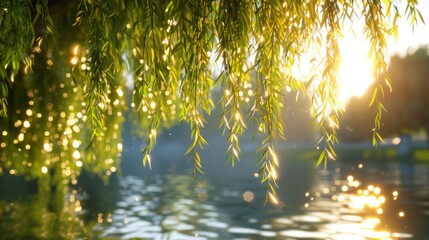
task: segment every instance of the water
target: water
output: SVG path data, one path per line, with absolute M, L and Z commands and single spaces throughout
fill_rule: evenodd
M 327 170 L 316 169 L 311 161 L 288 161 L 282 168 L 282 177 L 279 181 L 279 195 L 281 202 L 276 206 L 263 206 L 265 188 L 255 176 L 237 168 L 231 169 L 226 166 L 224 171 L 212 171 L 194 180 L 186 169 L 167 170 L 163 172 L 153 172 L 144 176 L 124 175 L 107 187 L 93 179 L 86 179 L 67 194 L 65 203 L 55 205 L 55 196 L 41 196 L 36 193 L 30 194 L 16 194 L 13 198 L 2 196 L 0 203 L 0 239 L 80 239 L 84 238 L 99 239 L 425 239 L 429 238 L 428 226 L 429 218 L 429 164 L 413 162 L 401 163 L 392 161 L 378 162 L 351 162 L 339 161 L 330 164 Z M 4 183 L 1 190 L 4 194 Z

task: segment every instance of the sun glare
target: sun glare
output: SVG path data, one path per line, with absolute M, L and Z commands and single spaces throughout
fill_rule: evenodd
M 338 100 L 344 107 L 350 99 L 355 96 L 358 97 L 362 96 L 373 82 L 374 78 L 372 73 L 373 69 L 373 65 L 368 55 L 369 49 L 369 43 L 364 37 L 357 34 L 353 34 L 351 31 L 345 33 L 343 38 L 339 43 L 342 60 L 339 68 L 338 79 Z M 318 50 L 309 49 L 309 55 L 305 55 L 293 66 L 292 73 L 296 79 L 304 80 L 309 78 L 314 71 L 316 66 L 311 63 Z M 319 70 L 323 68 L 323 63 L 321 68 L 319 65 Z M 321 57 L 316 54 L 316 58 Z
M 372 64 L 368 56 L 368 47 L 364 39 L 362 39 L 357 36 L 356 37 L 351 34 L 345 36 L 340 46 L 342 55 L 342 61 L 339 73 L 339 100 L 345 105 L 349 99 L 354 96 L 362 96 L 373 81 L 372 70 Z

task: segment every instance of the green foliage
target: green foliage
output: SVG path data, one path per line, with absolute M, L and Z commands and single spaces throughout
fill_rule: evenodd
M 40 25 L 45 25 L 45 32 L 51 32 L 53 28 L 53 23 L 49 15 L 48 0 L 40 0 L 36 1 L 24 0 L 16 1 L 10 0 L 5 0 L 0 3 L 0 89 L 0 116 L 6 115 L 7 107 L 6 97 L 8 96 L 8 89 L 12 84 L 16 75 L 24 63 L 28 69 L 31 61 L 27 54 L 36 38 L 43 38 L 44 33 L 36 33 L 39 29 Z
M 111 91 L 116 89 L 118 85 L 115 76 L 122 69 L 120 65 L 120 50 L 119 37 L 118 33 L 122 32 L 123 24 L 120 17 L 121 11 L 125 6 L 116 1 L 81 1 L 77 15 L 75 24 L 79 24 L 88 41 L 83 44 L 89 47 L 85 53 L 86 61 L 81 65 L 75 66 L 74 72 L 79 74 L 74 78 L 80 78 L 84 90 L 86 102 L 88 103 L 87 110 L 87 115 L 92 126 L 93 132 L 93 137 L 100 135 L 104 126 L 106 111 L 111 107 L 110 99 L 108 95 Z M 79 50 L 76 45 L 75 56 Z
M 282 119 L 285 86 L 295 91 L 311 92 L 314 116 L 322 132 L 323 149 L 317 162 L 326 164 L 328 159 L 335 159 L 334 145 L 338 142 L 337 133 L 342 108 L 338 103 L 338 67 L 342 56 L 337 43 L 342 37 L 343 31 L 354 27 L 354 22 L 365 21 L 363 30 L 370 44 L 370 55 L 374 61 L 377 81 L 380 85 L 375 90 L 370 105 L 377 108 L 373 139 L 378 139 L 381 117 L 384 107 L 381 101 L 385 91 L 383 84 L 392 85 L 384 75 L 386 67 L 386 37 L 397 35 L 397 22 L 400 17 L 396 1 L 294 1 L 237 0 L 229 1 L 186 0 L 172 1 L 150 0 L 141 1 L 97 0 L 81 0 L 76 11 L 74 26 L 80 29 L 78 43 L 69 47 L 74 50 L 72 60 L 74 81 L 82 87 L 86 106 L 85 114 L 91 128 L 93 139 L 103 135 L 113 105 L 112 93 L 125 92 L 124 82 L 118 80 L 126 64 L 133 74 L 132 107 L 140 115 L 143 125 L 148 127 L 148 144 L 143 150 L 143 165 L 151 165 L 151 152 L 155 143 L 158 130 L 171 119 L 189 122 L 192 142 L 187 152 L 189 159 L 194 162 L 194 175 L 203 172 L 203 164 L 198 152 L 207 143 L 201 133 L 206 122 L 204 118 L 216 104 L 222 109 L 220 124 L 227 136 L 229 156 L 228 160 L 233 167 L 240 154 L 239 138 L 251 122 L 255 125 L 259 134 L 263 136 L 258 149 L 260 156 L 258 163 L 262 182 L 267 184 L 267 198 L 275 202 L 277 170 L 280 163 L 275 150 L 278 139 L 284 138 L 284 127 Z M 44 34 L 62 26 L 56 26 L 50 17 L 52 10 L 47 0 L 31 1 L 2 1 L 0 11 L 0 69 L 1 103 L 0 114 L 5 116 L 8 91 L 14 85 L 13 79 L 21 67 L 30 67 L 29 51 L 37 38 L 40 45 Z M 296 79 L 296 68 L 303 54 L 312 54 L 312 50 L 323 52 L 323 58 L 312 61 L 315 70 L 306 83 Z M 405 14 L 411 22 L 423 21 L 415 0 L 408 0 Z M 219 105 L 214 103 L 211 97 L 211 90 L 219 86 L 223 91 Z M 65 8 L 57 11 L 71 11 Z
M 245 122 L 243 110 L 244 106 L 247 110 L 248 106 L 243 95 L 247 93 L 247 103 L 253 95 L 253 91 L 251 90 L 250 75 L 248 60 L 250 56 L 250 51 L 247 47 L 251 37 L 250 33 L 251 27 L 252 5 L 250 1 L 235 2 L 233 1 L 225 1 L 220 3 L 216 26 L 219 40 L 218 47 L 218 57 L 223 60 L 221 72 L 219 76 L 223 90 L 222 105 L 222 114 L 220 124 L 224 129 L 224 133 L 227 133 L 227 139 L 230 144 L 228 148 L 229 156 L 228 161 L 234 166 L 236 160 L 239 160 L 239 154 L 241 150 L 239 144 L 239 136 L 243 134 L 247 126 Z M 225 22 L 232 23 L 227 25 Z
M 61 185 L 76 184 L 76 180 L 83 168 L 105 178 L 118 170 L 120 153 L 122 112 L 124 108 L 123 92 L 119 86 L 106 94 L 112 103 L 110 108 L 102 112 L 107 116 L 101 132 L 98 136 L 91 138 L 93 131 L 85 125 L 91 125 L 87 116 L 87 102 L 83 101 L 85 94 L 83 90 L 84 85 L 77 81 L 72 81 L 70 59 L 77 57 L 73 53 L 66 51 L 77 39 L 74 32 L 66 28 L 56 28 L 57 37 L 48 32 L 37 40 L 29 52 L 27 57 L 32 61 L 32 66 L 23 66 L 23 71 L 18 71 L 6 98 L 8 103 L 7 116 L 0 118 L 0 174 L 5 173 L 12 175 L 19 174 L 31 178 L 38 178 L 44 187 L 49 188 L 49 184 Z M 74 21 L 75 13 L 63 12 L 54 12 L 51 19 L 59 25 L 71 25 Z M 118 85 L 124 85 L 118 77 Z

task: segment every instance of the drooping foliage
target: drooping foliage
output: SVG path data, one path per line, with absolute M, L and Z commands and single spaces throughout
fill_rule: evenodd
M 205 117 L 215 105 L 223 110 L 220 124 L 223 128 L 230 146 L 227 150 L 230 156 L 228 160 L 232 166 L 239 157 L 240 150 L 239 139 L 250 123 L 256 125 L 256 132 L 263 136 L 258 150 L 260 157 L 259 163 L 261 180 L 268 185 L 267 197 L 276 202 L 275 191 L 279 160 L 276 154 L 276 142 L 284 136 L 284 126 L 281 118 L 284 104 L 285 86 L 296 92 L 311 93 L 314 116 L 322 132 L 321 144 L 325 145 L 316 164 L 335 158 L 334 144 L 338 143 L 337 132 L 341 110 L 337 100 L 337 77 L 341 54 L 338 44 L 344 30 L 353 29 L 358 22 L 363 22 L 363 29 L 355 29 L 356 33 L 364 32 L 370 45 L 370 53 L 376 69 L 376 78 L 379 85 L 375 88 L 371 102 L 376 108 L 374 142 L 379 136 L 381 114 L 384 108 L 381 99 L 386 89 L 382 84 L 390 81 L 383 75 L 386 67 L 386 37 L 396 36 L 398 20 L 404 15 L 413 23 L 423 20 L 414 0 L 405 1 L 406 8 L 404 12 L 399 12 L 398 1 L 365 0 L 357 1 L 308 0 L 304 1 L 237 0 L 219 1 L 195 0 L 161 1 L 80 0 L 77 7 L 70 9 L 64 6 L 76 6 L 68 1 L 63 1 L 63 6 L 48 0 L 2 0 L 0 6 L 0 69 L 1 101 L 0 114 L 6 118 L 8 91 L 16 85 L 15 77 L 22 68 L 31 69 L 31 49 L 37 44 L 44 44 L 57 37 L 55 28 L 76 28 L 76 43 L 69 47 L 73 81 L 80 87 L 85 100 L 85 118 L 91 129 L 93 138 L 103 134 L 112 111 L 117 105 L 111 94 L 126 92 L 125 83 L 119 76 L 125 71 L 132 73 L 132 101 L 130 105 L 141 117 L 143 125 L 147 126 L 148 145 L 143 149 L 143 161 L 145 165 L 151 165 L 151 152 L 156 140 L 157 132 L 164 123 L 173 119 L 189 122 L 192 142 L 187 152 L 190 160 L 194 162 L 194 175 L 203 171 L 203 164 L 198 152 L 207 143 L 201 133 L 206 123 Z M 296 68 L 304 54 L 315 55 L 311 63 L 315 69 L 308 79 L 297 79 Z M 73 11 L 75 22 L 72 26 L 59 26 L 50 18 L 54 11 Z M 212 101 L 212 89 L 222 89 L 222 98 L 219 103 Z
M 19 175 L 38 179 L 40 194 L 47 194 L 54 188 L 62 192 L 68 184 L 74 185 L 83 168 L 99 175 L 105 180 L 118 170 L 118 158 L 122 149 L 121 136 L 121 124 L 123 119 L 124 103 L 124 94 L 122 88 L 123 83 L 119 75 L 114 76 L 118 85 L 113 90 L 105 93 L 111 103 L 110 107 L 104 113 L 106 117 L 101 133 L 93 137 L 91 126 L 87 113 L 88 106 L 83 77 L 76 77 L 73 81 L 73 75 L 78 75 L 74 62 L 78 60 L 82 62 L 78 67 L 84 74 L 85 51 L 77 55 L 73 48 L 77 42 L 84 41 L 78 29 L 59 27 L 63 26 L 72 26 L 76 17 L 76 12 L 70 11 L 57 11 L 60 7 L 76 5 L 72 2 L 66 4 L 57 2 L 49 5 L 50 17 L 56 24 L 55 31 L 56 35 L 49 34 L 43 22 L 38 21 L 34 23 L 34 30 L 37 37 L 29 51 L 23 55 L 27 59 L 21 67 L 13 76 L 13 82 L 4 82 L 8 94 L 5 98 L 7 102 L 7 116 L 0 117 L 0 174 Z

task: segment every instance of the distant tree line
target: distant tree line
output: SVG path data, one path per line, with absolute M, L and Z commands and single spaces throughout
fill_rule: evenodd
M 384 91 L 384 103 L 385 110 L 383 113 L 381 133 L 384 137 L 395 136 L 414 133 L 424 129 L 426 132 L 426 136 L 429 136 L 429 110 L 428 106 L 429 102 L 429 51 L 428 47 L 422 47 L 411 53 L 408 53 L 405 57 L 397 56 L 392 57 L 388 66 L 387 75 L 391 80 L 393 86 L 392 91 Z M 374 124 L 372 116 L 373 109 L 368 108 L 368 103 L 371 99 L 376 84 L 373 84 L 361 98 L 352 98 L 348 104 L 344 116 L 344 124 L 339 134 L 342 140 L 352 142 L 368 140 Z

